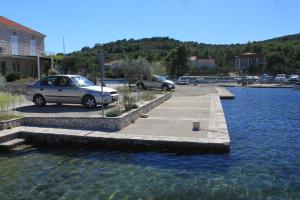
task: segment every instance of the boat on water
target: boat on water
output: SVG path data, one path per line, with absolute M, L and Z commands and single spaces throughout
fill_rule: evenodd
M 300 81 L 295 81 L 297 82 L 294 82 L 293 88 L 298 89 L 300 89 Z

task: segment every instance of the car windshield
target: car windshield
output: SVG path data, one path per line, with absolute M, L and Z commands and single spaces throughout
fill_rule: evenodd
M 166 77 L 162 76 L 160 76 L 160 80 L 162 81 L 166 81 L 167 80 Z
M 87 79 L 83 77 L 79 76 L 75 76 L 70 78 L 80 87 L 94 86 L 96 85 Z

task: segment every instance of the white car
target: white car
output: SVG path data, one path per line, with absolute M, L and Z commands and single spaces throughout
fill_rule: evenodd
M 260 79 L 260 77 L 258 76 L 252 76 L 253 80 L 256 82 L 258 82 Z
M 289 82 L 293 83 L 300 80 L 300 76 L 297 74 L 292 74 L 290 77 Z
M 151 80 L 142 80 L 137 82 L 137 86 L 141 91 L 141 89 L 154 88 L 158 89 L 167 90 L 175 89 L 175 83 L 172 81 L 167 79 L 163 76 L 154 75 Z
M 176 80 L 176 84 L 179 85 L 185 85 L 190 84 L 190 81 L 188 77 L 184 76 L 181 77 L 180 77 Z
M 286 82 L 287 80 L 286 74 L 280 74 L 276 75 L 276 77 L 274 79 L 275 82 Z

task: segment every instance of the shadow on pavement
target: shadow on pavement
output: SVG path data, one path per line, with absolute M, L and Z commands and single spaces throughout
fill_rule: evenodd
M 53 104 L 55 105 L 47 105 L 44 107 L 38 107 L 34 105 L 30 105 L 17 108 L 15 110 L 21 113 L 59 113 L 70 112 L 68 113 L 77 112 L 90 112 L 101 111 L 101 106 L 97 106 L 96 108 L 90 109 L 84 107 L 80 105 L 59 105 Z M 111 105 L 109 106 L 104 108 L 107 109 L 113 107 L 113 105 Z

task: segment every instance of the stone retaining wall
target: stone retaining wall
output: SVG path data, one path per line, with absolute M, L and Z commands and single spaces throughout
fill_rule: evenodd
M 23 118 L 22 125 L 27 126 L 49 127 L 62 128 L 82 129 L 97 130 L 102 130 L 113 131 L 120 130 L 124 128 L 139 118 L 143 114 L 148 112 L 173 96 L 171 92 L 161 96 L 142 106 L 137 109 L 132 110 L 118 117 L 59 117 L 27 117 Z
M 23 124 L 23 118 L 17 118 L 19 119 L 14 119 L 2 121 L 0 121 L 0 130 L 2 130 L 15 127 L 20 126 Z
M 221 143 L 207 143 L 189 142 L 179 141 L 157 140 L 147 140 L 130 138 L 115 138 L 103 137 L 83 136 L 79 136 L 62 134 L 44 133 L 39 133 L 23 131 L 19 132 L 19 137 L 25 139 L 27 144 L 35 145 L 35 146 L 44 148 L 51 147 L 63 147 L 95 149 L 108 150 L 126 151 L 135 152 L 140 152 L 153 151 L 164 152 L 196 154 L 209 153 L 228 153 L 230 150 L 229 145 Z

